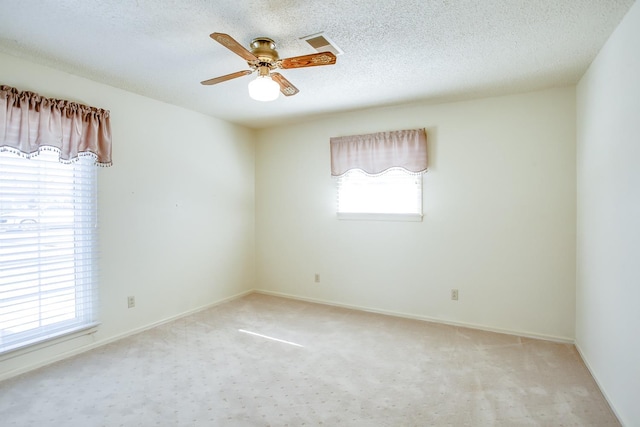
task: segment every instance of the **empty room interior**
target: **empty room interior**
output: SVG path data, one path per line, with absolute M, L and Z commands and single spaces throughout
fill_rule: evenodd
M 219 425 L 242 426 L 611 425 L 640 426 L 640 192 L 640 5 L 632 0 L 506 1 L 189 1 L 65 2 L 0 1 L 0 186 L 0 425 Z M 92 170 L 90 198 L 97 219 L 79 232 L 80 190 L 55 205 L 18 205 L 16 175 L 49 154 L 61 168 Z M 13 312 L 62 291 L 44 285 L 45 253 L 63 254 L 41 242 L 63 236 L 73 263 L 66 295 L 72 295 L 71 314 L 53 325 L 30 308 L 18 327 Z M 397 170 L 416 198 L 415 212 L 349 210 L 348 197 Z M 423 151 L 410 151 L 405 159 L 425 161 L 415 169 L 395 163 L 374 172 L 359 166 L 336 166 L 355 157 L 352 147 L 419 146 L 397 135 L 415 137 Z M 40 274 L 18 290 L 24 258 L 16 254 L 28 243 Z M 83 132 L 77 153 L 64 142 L 71 107 L 87 112 L 68 132 Z M 43 137 L 58 131 L 55 124 L 42 125 L 47 108 L 63 110 L 60 143 Z M 275 88 L 274 101 L 257 100 L 250 85 L 266 81 Z M 74 211 L 71 228 L 48 226 L 49 213 Z M 396 196 L 378 187 L 371 194 L 376 203 Z M 91 255 L 80 257 L 80 244 L 90 236 Z M 81 322 L 66 330 L 55 326 L 81 317 Z M 95 147 L 84 135 L 96 136 Z

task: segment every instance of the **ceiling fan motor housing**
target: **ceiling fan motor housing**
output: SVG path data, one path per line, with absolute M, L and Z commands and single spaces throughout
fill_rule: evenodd
M 270 64 L 275 63 L 279 59 L 278 55 L 276 51 L 276 44 L 272 39 L 265 37 L 254 38 L 251 44 L 251 52 L 262 62 Z

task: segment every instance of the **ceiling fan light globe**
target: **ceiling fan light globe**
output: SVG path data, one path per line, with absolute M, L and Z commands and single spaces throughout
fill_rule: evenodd
M 257 78 L 249 83 L 248 88 L 249 94 L 252 99 L 260 101 L 272 101 L 278 98 L 280 90 L 279 84 L 272 80 L 271 76 L 258 76 Z

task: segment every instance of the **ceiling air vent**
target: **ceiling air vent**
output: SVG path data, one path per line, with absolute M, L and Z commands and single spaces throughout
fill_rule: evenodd
M 300 38 L 302 40 L 304 40 L 308 43 L 318 52 L 331 52 L 337 56 L 343 54 L 343 51 L 333 42 L 321 32 Z

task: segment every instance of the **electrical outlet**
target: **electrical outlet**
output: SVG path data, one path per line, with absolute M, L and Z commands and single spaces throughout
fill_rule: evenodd
M 135 307 L 135 298 L 134 296 L 130 296 L 127 298 L 128 308 L 132 308 Z
M 458 289 L 452 289 L 451 292 L 451 300 L 453 300 L 457 301 L 458 299 Z
M 320 275 L 317 273 L 316 272 L 314 280 L 315 282 L 316 283 L 320 283 Z

